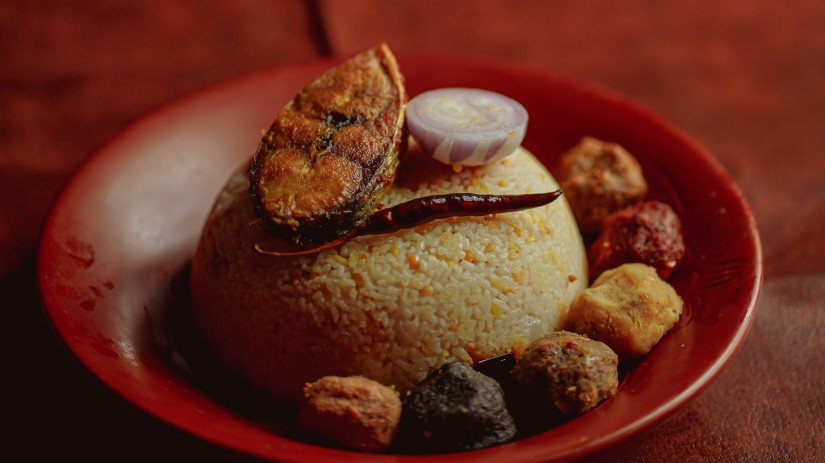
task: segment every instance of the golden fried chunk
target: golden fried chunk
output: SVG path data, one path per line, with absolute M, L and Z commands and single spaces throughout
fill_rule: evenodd
M 573 300 L 568 316 L 568 329 L 588 336 L 605 343 L 621 356 L 627 358 L 638 358 L 646 354 L 675 324 L 679 319 L 683 309 L 683 302 L 672 286 L 660 278 L 654 268 L 641 263 L 630 263 L 604 272 L 595 281 L 592 286 L 581 293 Z
M 283 109 L 261 141 L 250 166 L 250 193 L 266 230 L 271 234 L 297 244 L 323 243 L 339 237 L 363 221 L 376 207 L 386 189 L 393 181 L 398 160 L 407 97 L 396 60 L 385 44 L 356 56 L 312 81 Z
M 582 233 L 588 234 L 598 231 L 601 221 L 612 213 L 644 198 L 648 188 L 640 166 L 633 156 L 617 144 L 603 142 L 591 137 L 585 137 L 574 147 L 562 156 L 558 169 L 554 172 L 572 209 Z

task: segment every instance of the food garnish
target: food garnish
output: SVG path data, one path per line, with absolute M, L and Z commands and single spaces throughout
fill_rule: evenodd
M 508 196 L 461 193 L 426 197 L 377 211 L 381 200 L 394 179 L 401 151 L 405 149 L 404 113 L 406 102 L 406 91 L 395 59 L 385 44 L 356 56 L 312 81 L 285 107 L 263 137 L 249 167 L 250 191 L 258 217 L 253 223 L 262 225 L 265 231 L 276 239 L 254 248 L 261 254 L 279 256 L 309 254 L 333 247 L 359 235 L 392 232 L 442 218 L 461 216 L 476 216 L 515 211 L 549 204 L 561 194 L 561 190 L 542 194 Z M 461 163 L 491 162 L 508 155 L 520 145 L 526 128 L 527 114 L 520 104 L 496 93 L 469 89 L 442 89 L 418 95 L 409 126 L 420 143 L 427 147 L 440 129 L 446 144 L 438 149 Z M 452 122 L 435 129 L 427 126 L 439 117 Z
M 250 191 L 260 222 L 268 233 L 293 244 L 302 245 L 328 242 L 348 233 L 374 211 L 394 177 L 403 140 L 404 109 L 407 97 L 396 60 L 385 44 L 356 56 L 312 81 L 284 108 L 263 137 L 249 167 Z
M 443 88 L 422 93 L 413 98 L 407 106 L 407 122 L 411 133 L 425 151 L 437 160 L 446 164 L 479 165 L 496 161 L 508 156 L 520 145 L 525 135 L 528 118 L 527 111 L 520 103 L 501 94 L 486 90 L 462 88 Z
M 563 191 L 559 189 L 551 192 L 519 195 L 482 195 L 470 193 L 461 193 L 427 196 L 414 199 L 388 208 L 381 209 L 370 216 L 361 224 L 344 235 L 330 242 L 302 247 L 286 244 L 282 249 L 265 249 L 256 244 L 256 251 L 262 254 L 274 256 L 299 255 L 313 253 L 336 246 L 356 236 L 371 234 L 391 233 L 403 229 L 412 228 L 439 219 L 463 216 L 483 216 L 495 213 L 513 212 L 550 204 L 561 195 Z

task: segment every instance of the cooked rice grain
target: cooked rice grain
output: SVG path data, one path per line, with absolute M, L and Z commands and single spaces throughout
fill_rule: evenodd
M 226 365 L 279 398 L 297 399 L 304 384 L 326 375 L 363 375 L 404 392 L 448 360 L 471 361 L 471 355 L 490 356 L 521 349 L 547 332 L 562 328 L 572 298 L 587 286 L 586 260 L 581 238 L 569 208 L 563 198 L 543 208 L 476 218 L 453 218 L 386 235 L 363 236 L 315 255 L 277 258 L 257 254 L 252 247 L 258 242 L 265 248 L 268 238 L 258 226 L 248 224 L 255 218 L 244 172 L 235 173 L 220 195 L 207 222 L 192 267 L 192 291 L 197 322 Z M 547 192 L 558 187 L 544 167 L 526 150 L 521 149 L 502 162 L 457 171 L 411 152 L 403 161 L 396 183 L 383 201 L 388 206 L 420 196 L 457 192 L 508 194 Z

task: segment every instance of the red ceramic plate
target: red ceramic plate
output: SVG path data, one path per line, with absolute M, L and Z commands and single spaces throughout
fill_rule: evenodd
M 293 440 L 225 405 L 197 387 L 160 355 L 157 323 L 163 323 L 172 278 L 192 256 L 203 223 L 213 201 L 226 178 L 256 147 L 260 134 L 283 105 L 311 78 L 335 64 L 330 60 L 258 72 L 220 84 L 165 106 L 133 124 L 89 157 L 73 177 L 55 204 L 43 231 L 39 257 L 39 280 L 44 304 L 60 336 L 83 364 L 114 391 L 151 415 L 204 440 L 248 455 L 284 461 L 404 462 L 422 457 L 363 454 L 321 447 Z M 439 56 L 400 56 L 399 60 L 411 95 L 436 87 L 465 86 L 495 90 L 522 102 L 531 115 L 525 145 L 548 165 L 585 134 L 620 143 L 638 157 L 651 184 L 652 196 L 670 203 L 682 218 L 689 253 L 671 280 L 689 309 L 677 327 L 626 376 L 616 396 L 592 412 L 552 430 L 508 444 L 473 452 L 427 457 L 431 461 L 513 462 L 560 461 L 582 456 L 618 442 L 667 417 L 701 391 L 730 360 L 750 329 L 761 282 L 761 252 L 754 220 L 740 191 L 718 162 L 698 144 L 659 117 L 625 99 L 573 79 L 488 61 Z

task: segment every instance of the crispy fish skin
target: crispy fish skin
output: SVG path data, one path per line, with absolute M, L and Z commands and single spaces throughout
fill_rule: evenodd
M 300 245 L 323 243 L 340 237 L 365 220 L 377 207 L 386 190 L 393 183 L 402 145 L 405 107 L 407 96 L 396 60 L 387 46 L 383 44 L 356 56 L 312 81 L 284 108 L 263 137 L 249 167 L 250 193 L 265 230 L 272 235 Z

